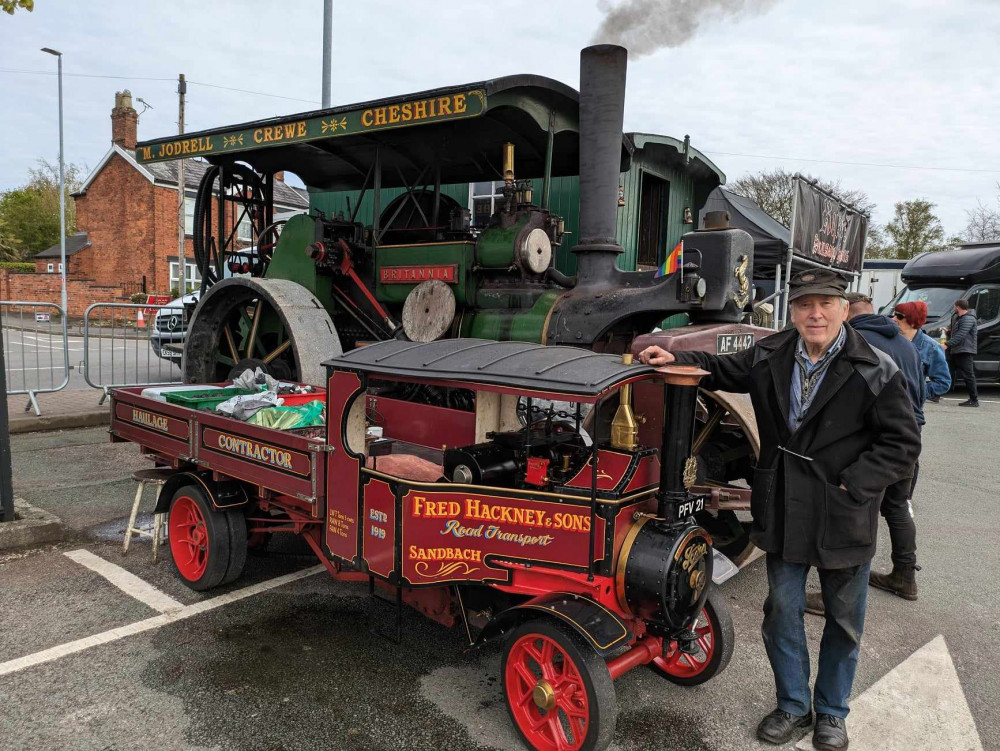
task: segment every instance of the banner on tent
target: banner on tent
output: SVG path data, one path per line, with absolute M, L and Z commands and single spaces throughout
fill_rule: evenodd
M 851 208 L 805 180 L 796 177 L 794 181 L 794 207 L 791 230 L 791 242 L 794 253 L 819 263 L 854 272 L 860 272 L 869 219 L 865 214 Z

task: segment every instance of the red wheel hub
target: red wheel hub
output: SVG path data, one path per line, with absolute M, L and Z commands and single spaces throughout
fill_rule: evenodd
M 204 517 L 197 503 L 191 497 L 181 496 L 174 501 L 169 517 L 169 538 L 172 557 L 181 575 L 188 581 L 198 581 L 205 572 L 208 562 L 208 534 Z
M 665 656 L 654 658 L 653 662 L 661 670 L 676 677 L 687 678 L 695 677 L 704 671 L 712 659 L 716 646 L 716 636 L 711 621 L 704 609 L 692 629 L 698 634 L 695 644 L 698 650 L 692 655 L 681 651 L 676 641 L 670 642 L 668 651 Z
M 579 669 L 564 649 L 555 640 L 540 634 L 527 634 L 512 645 L 507 657 L 504 680 L 508 700 L 515 722 L 533 748 L 543 751 L 571 751 L 581 748 L 587 735 L 590 721 L 590 711 L 586 688 Z

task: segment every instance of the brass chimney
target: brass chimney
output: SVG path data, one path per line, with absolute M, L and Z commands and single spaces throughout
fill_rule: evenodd
M 611 443 L 614 448 L 629 451 L 635 450 L 637 446 L 638 424 L 632 409 L 632 384 L 625 384 L 620 389 L 620 404 L 612 421 L 611 432 Z M 623 354 L 622 359 L 623 364 L 630 366 L 633 362 L 633 354 Z

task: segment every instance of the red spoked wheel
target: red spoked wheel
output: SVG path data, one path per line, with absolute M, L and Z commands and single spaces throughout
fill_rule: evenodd
M 617 717 L 617 706 L 613 683 L 604 661 L 576 632 L 561 624 L 546 618 L 527 621 L 511 634 L 502 662 L 501 675 L 508 711 L 521 737 L 529 747 L 538 751 L 600 751 L 609 745 L 613 736 Z
M 232 581 L 239 576 L 245 563 L 247 546 L 246 523 L 240 510 L 219 511 L 215 510 L 199 486 L 193 484 L 180 487 L 171 499 L 168 526 L 171 555 L 181 579 L 190 588 L 201 591 Z
M 734 645 L 734 630 L 730 614 L 722 596 L 713 588 L 710 592 L 703 609 L 692 628 L 698 635 L 693 654 L 681 651 L 677 642 L 671 642 L 664 656 L 655 658 L 649 665 L 652 669 L 666 679 L 679 685 L 694 686 L 707 681 L 725 669 L 732 656 Z

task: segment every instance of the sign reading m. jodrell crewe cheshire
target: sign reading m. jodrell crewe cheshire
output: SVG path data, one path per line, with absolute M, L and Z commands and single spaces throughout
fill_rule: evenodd
M 482 88 L 468 91 L 448 93 L 420 99 L 378 104 L 349 111 L 329 112 L 317 116 L 276 121 L 271 124 L 225 130 L 208 134 L 198 134 L 138 144 L 135 157 L 139 163 L 146 163 L 200 156 L 209 156 L 293 143 L 479 116 L 486 110 L 486 93 Z
M 869 219 L 866 215 L 851 209 L 804 180 L 797 179 L 793 181 L 795 206 L 792 220 L 791 233 L 792 248 L 796 254 L 820 263 L 855 272 L 861 269 Z

